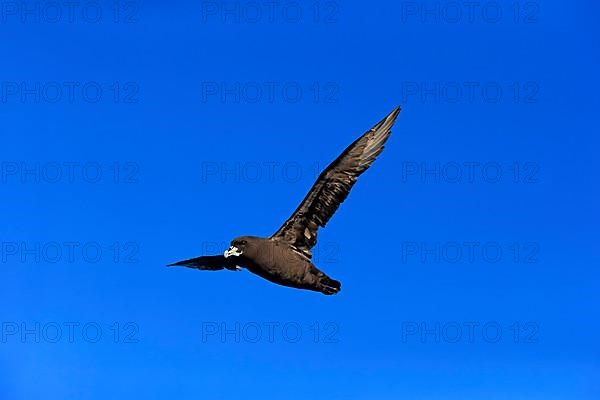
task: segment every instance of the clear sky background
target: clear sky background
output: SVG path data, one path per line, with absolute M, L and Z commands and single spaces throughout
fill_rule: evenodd
M 599 85 L 598 4 L 592 1 L 482 2 L 472 8 L 457 2 L 278 2 L 82 3 L 74 8 L 47 2 L 2 2 L 0 18 L 0 162 L 0 247 L 0 399 L 232 399 L 236 398 L 289 399 L 595 399 L 600 397 L 598 328 L 598 95 Z M 403 107 L 385 151 L 360 180 L 325 230 L 320 230 L 314 263 L 343 284 L 341 293 L 333 297 L 274 285 L 247 272 L 204 272 L 163 266 L 173 261 L 223 251 L 233 237 L 246 234 L 268 236 L 294 211 L 320 171 L 357 137 L 399 104 Z

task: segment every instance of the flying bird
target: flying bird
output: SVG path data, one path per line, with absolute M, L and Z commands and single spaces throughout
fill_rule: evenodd
M 311 250 L 317 242 L 317 232 L 319 227 L 324 227 L 347 196 L 360 175 L 369 168 L 378 155 L 383 151 L 384 145 L 391 133 L 391 128 L 400 112 L 398 107 L 344 150 L 341 155 L 322 172 L 302 202 L 291 216 L 271 237 L 265 238 L 254 236 L 240 236 L 231 241 L 229 249 L 222 255 L 203 256 L 170 264 L 169 266 L 182 266 L 202 270 L 224 270 L 238 271 L 244 268 L 261 277 L 279 285 L 320 292 L 326 295 L 333 295 L 340 291 L 342 283 L 331 278 L 321 271 L 311 262 L 312 254 Z

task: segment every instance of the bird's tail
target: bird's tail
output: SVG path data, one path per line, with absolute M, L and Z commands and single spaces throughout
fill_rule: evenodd
M 319 279 L 318 287 L 322 293 L 326 295 L 330 295 L 337 294 L 341 289 L 341 283 L 338 281 L 330 278 L 325 275 Z

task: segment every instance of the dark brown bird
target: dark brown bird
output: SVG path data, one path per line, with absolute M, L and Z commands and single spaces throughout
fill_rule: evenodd
M 312 249 L 317 241 L 317 231 L 319 227 L 324 227 L 347 196 L 360 175 L 367 169 L 384 149 L 384 145 L 391 133 L 391 128 L 400 112 L 399 106 L 388 115 L 344 150 L 342 154 L 323 171 L 309 192 L 293 214 L 271 237 L 242 236 L 234 239 L 229 249 L 222 255 L 204 256 L 178 262 L 168 266 L 182 266 L 203 270 L 220 270 L 225 269 L 237 271 L 244 267 L 253 273 L 280 285 L 320 292 L 330 296 L 340 291 L 341 286 L 340 282 L 329 277 L 311 263 Z

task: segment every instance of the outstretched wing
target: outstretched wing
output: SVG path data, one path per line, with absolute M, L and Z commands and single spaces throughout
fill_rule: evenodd
M 234 270 L 239 270 L 239 267 L 236 266 L 236 261 L 237 257 L 227 257 L 227 258 L 222 255 L 217 255 L 213 256 L 205 256 L 199 257 L 177 262 L 167 266 L 183 266 L 196 269 L 203 270 L 211 270 L 213 271 L 225 269 Z
M 302 202 L 293 214 L 271 238 L 284 241 L 291 245 L 308 258 L 312 257 L 311 248 L 317 243 L 317 231 L 319 227 L 324 227 L 340 205 L 347 197 L 351 189 L 360 175 L 372 164 L 375 159 L 383 150 L 384 144 L 390 135 L 392 126 L 400 112 L 399 106 L 387 116 L 353 143 L 333 162 L 322 172 L 313 186 Z

